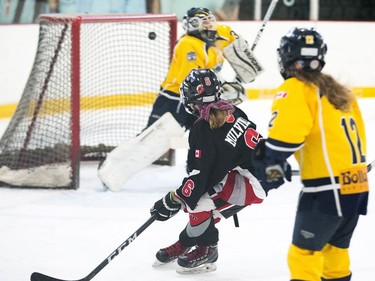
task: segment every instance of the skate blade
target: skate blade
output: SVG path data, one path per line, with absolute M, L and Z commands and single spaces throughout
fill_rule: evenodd
M 169 264 L 173 263 L 173 261 L 172 261 L 165 263 L 158 261 L 160 260 L 155 260 L 153 264 L 152 263 L 152 267 L 163 267 Z
M 207 263 L 194 268 L 187 268 L 181 267 L 179 266 L 176 270 L 177 273 L 182 274 L 195 274 L 211 272 L 216 270 L 217 268 L 216 264 L 214 263 Z

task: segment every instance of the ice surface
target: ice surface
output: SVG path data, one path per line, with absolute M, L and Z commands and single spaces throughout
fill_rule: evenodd
M 173 167 L 159 166 L 151 166 L 137 174 L 127 182 L 121 192 L 115 193 L 104 190 L 96 174 L 97 162 L 82 163 L 80 185 L 79 190 L 35 190 L 0 188 L 0 281 L 28 281 L 32 272 L 37 271 L 58 278 L 69 280 L 81 279 L 89 273 L 120 245 L 149 218 L 149 208 L 167 192 L 178 187 L 185 174 L 185 150 L 179 149 L 177 153 L 177 165 Z M 181 212 L 167 222 L 155 222 L 148 228 L 96 276 L 92 279 L 98 281 L 135 281 L 139 280 L 166 281 L 186 280 L 225 281 L 280 281 L 290 280 L 286 258 L 291 236 L 297 199 L 300 187 L 299 178 L 294 176 L 293 182 L 271 192 L 263 204 L 250 206 L 239 213 L 240 228 L 235 228 L 232 219 L 222 220 L 218 225 L 220 233 L 218 269 L 214 272 L 198 275 L 185 276 L 175 273 L 176 263 L 157 269 L 152 267 L 156 251 L 176 241 L 180 232 L 187 222 L 187 214 Z M 375 278 L 375 265 L 373 255 L 375 248 L 375 217 L 374 192 L 370 193 L 369 214 L 361 218 L 353 238 L 350 251 L 352 261 L 353 281 L 369 281 Z M 367 128 L 368 140 L 368 161 L 375 160 L 375 99 L 362 99 L 360 102 Z M 251 119 L 257 123 L 261 131 L 265 133 L 269 118 L 270 102 L 258 100 L 241 104 Z M 370 174 L 370 184 L 375 182 L 375 170 Z M 4 131 L 5 121 L 0 123 L 0 135 Z

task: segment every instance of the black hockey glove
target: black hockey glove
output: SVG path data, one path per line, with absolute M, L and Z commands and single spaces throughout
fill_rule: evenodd
M 157 215 L 157 216 L 156 220 L 163 221 L 165 221 L 172 217 L 179 212 L 179 211 L 181 207 L 181 203 L 177 202 L 173 200 L 173 193 L 175 192 L 169 192 L 168 194 L 161 199 L 157 201 L 154 205 L 150 210 L 151 215 Z
M 290 164 L 285 160 L 281 160 L 268 157 L 265 156 L 266 145 L 265 144 L 265 140 L 261 140 L 255 148 L 252 161 L 255 169 L 255 175 L 260 182 L 265 191 L 267 192 L 272 189 L 275 189 L 285 183 L 284 178 L 290 182 L 292 174 Z

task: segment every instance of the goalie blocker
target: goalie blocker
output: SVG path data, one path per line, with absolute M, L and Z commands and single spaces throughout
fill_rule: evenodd
M 126 180 L 128 179 L 138 172 L 150 165 L 157 160 L 171 148 L 171 140 L 184 135 L 185 131 L 178 123 L 172 115 L 168 112 L 166 113 L 154 123 L 135 138 L 124 141 L 109 153 L 103 163 L 99 166 L 98 175 L 103 184 L 112 191 L 120 191 Z
M 241 36 L 237 36 L 239 37 L 232 43 L 223 49 L 224 56 L 230 64 L 233 69 L 236 73 L 241 82 L 245 83 L 249 83 L 255 80 L 255 78 L 261 74 L 264 70 L 263 66 L 260 64 L 254 55 L 245 39 L 244 40 Z

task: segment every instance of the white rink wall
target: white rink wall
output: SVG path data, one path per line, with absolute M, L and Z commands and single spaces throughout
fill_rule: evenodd
M 347 85 L 353 87 L 375 87 L 375 73 L 374 69 L 375 61 L 375 40 L 373 36 L 375 32 L 375 22 L 351 22 L 277 21 L 271 21 L 267 25 L 254 52 L 266 70 L 255 82 L 248 84 L 246 88 L 275 88 L 283 81 L 278 71 L 276 52 L 281 36 L 287 33 L 289 29 L 295 26 L 300 27 L 314 27 L 322 34 L 328 46 L 328 51 L 326 57 L 326 64 L 324 71 L 331 74 Z M 22 93 L 33 64 L 38 42 L 39 25 L 32 24 L 28 25 L 0 25 L 0 105 L 17 103 Z M 223 23 L 230 25 L 236 32 L 244 37 L 251 45 L 262 23 L 254 21 L 236 21 Z M 223 77 L 229 80 L 235 75 L 227 63 L 223 70 Z M 180 24 L 178 34 L 182 35 L 182 29 Z

